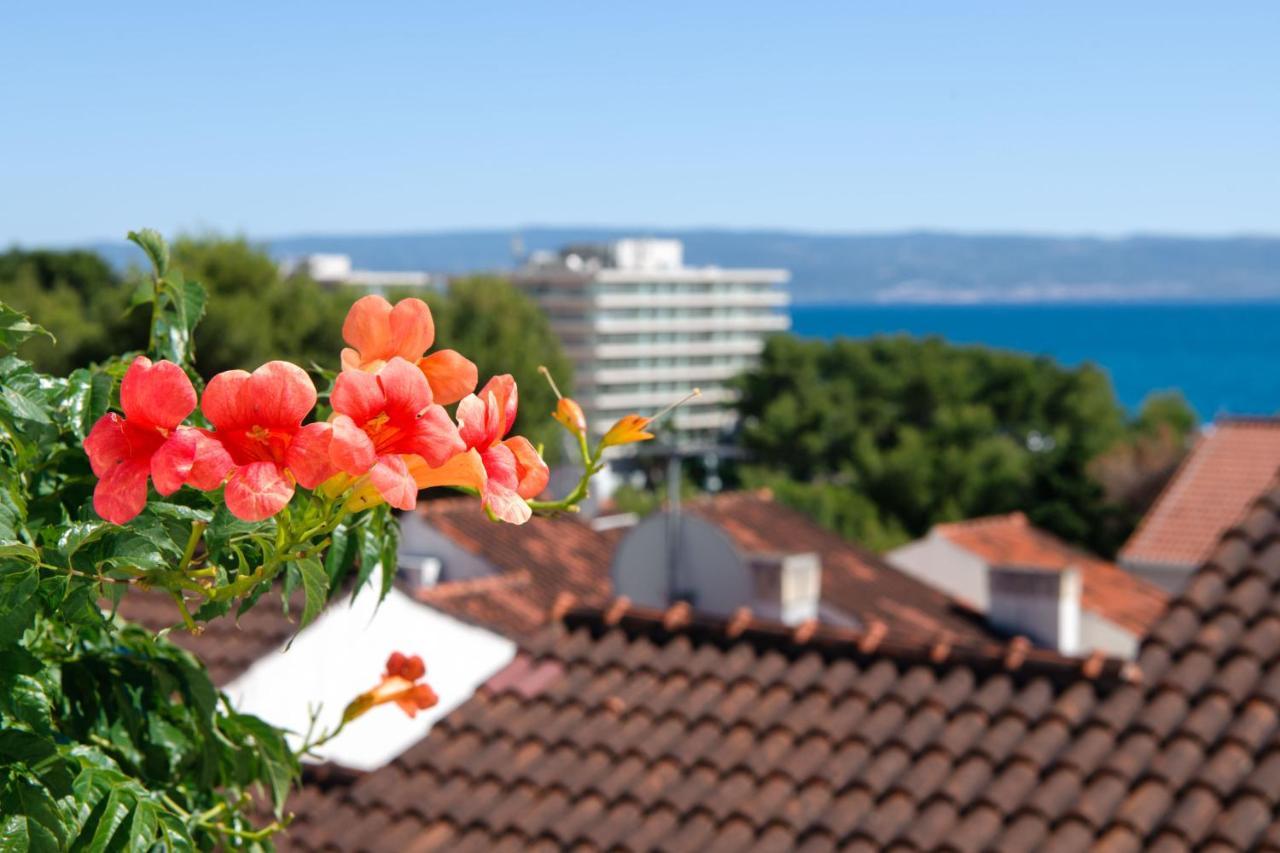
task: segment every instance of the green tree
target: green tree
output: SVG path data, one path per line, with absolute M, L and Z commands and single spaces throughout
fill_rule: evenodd
M 83 251 L 26 251 L 15 249 L 0 255 L 0 300 L 31 316 L 37 316 L 56 339 L 41 336 L 24 342 L 19 354 L 33 362 L 38 370 L 61 376 L 80 366 L 107 358 L 116 351 L 143 348 L 147 338 L 146 317 L 126 314 L 131 290 L 107 263 L 94 253 Z
M 344 288 L 328 290 L 305 276 L 283 277 L 267 251 L 243 238 L 189 237 L 178 238 L 173 247 L 173 263 L 191 277 L 204 283 L 210 294 L 207 314 L 196 334 L 199 370 L 207 378 L 226 369 L 254 367 L 272 359 L 290 360 L 305 366 L 330 363 L 342 346 L 341 323 L 349 306 L 359 294 Z
M 772 486 L 780 499 L 810 512 L 847 535 L 882 548 L 923 534 L 937 522 L 1022 509 L 1039 525 L 1103 553 L 1113 553 L 1137 521 L 1133 505 L 1117 501 L 1094 472 L 1095 461 L 1157 429 L 1179 441 L 1195 424 L 1194 414 L 1178 399 L 1160 399 L 1129 422 L 1104 373 L 1090 365 L 1067 369 L 1046 358 L 902 336 L 820 342 L 779 335 L 769 341 L 758 368 L 739 378 L 742 446 L 750 460 L 739 474 L 747 483 Z

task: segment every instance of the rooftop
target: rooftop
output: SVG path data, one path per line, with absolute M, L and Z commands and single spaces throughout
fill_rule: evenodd
M 1241 518 L 1255 498 L 1265 490 L 1280 467 L 1280 418 L 1236 418 L 1220 420 L 1206 429 L 1119 554 L 1119 560 L 1126 564 L 1163 565 L 1194 567 L 1206 559 L 1224 530 Z
M 354 782 L 306 789 L 291 805 L 299 814 L 286 843 L 298 849 L 485 850 L 926 849 L 1105 850 L 1280 849 L 1280 491 L 1277 486 L 1229 530 L 1145 640 L 1137 663 L 1063 657 L 1016 640 L 1004 645 L 893 640 L 882 631 L 764 625 L 744 614 L 726 621 L 696 618 L 681 604 L 664 612 L 635 610 L 623 602 L 562 613 L 471 699 L 395 762 Z
M 1006 566 L 1054 571 L 1075 567 L 1081 574 L 1081 606 L 1136 634 L 1142 635 L 1153 626 L 1164 610 L 1168 598 L 1164 591 L 1107 561 L 1071 546 L 1051 534 L 1032 525 L 1022 512 L 936 525 L 934 531 L 993 566 Z
M 544 625 L 550 608 L 562 592 L 571 593 L 578 604 L 603 604 L 611 595 L 610 567 L 616 545 L 627 532 L 626 527 L 599 533 L 572 515 L 534 519 L 522 527 L 493 524 L 471 501 L 451 499 L 424 503 L 419 510 L 423 518 L 464 548 L 499 568 L 501 576 L 468 582 L 447 583 L 417 592 L 417 599 L 454 615 L 514 637 L 526 636 Z M 882 623 L 894 633 L 931 636 L 946 634 L 969 640 L 986 640 L 992 637 L 983 617 L 926 584 L 889 565 L 878 556 L 821 527 L 808 516 L 777 503 L 767 490 L 724 493 L 684 502 L 681 510 L 722 528 L 740 550 L 747 553 L 816 552 L 822 561 L 822 600 L 867 624 Z

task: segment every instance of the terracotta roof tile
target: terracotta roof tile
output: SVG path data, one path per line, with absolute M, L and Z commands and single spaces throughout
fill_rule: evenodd
M 724 529 L 743 552 L 816 552 L 822 561 L 822 599 L 866 623 L 879 619 L 895 632 L 913 631 L 925 635 L 951 634 L 970 641 L 994 638 L 980 614 L 891 565 L 877 555 L 824 528 L 804 514 L 776 502 L 768 490 L 731 492 L 684 502 L 682 509 Z
M 1119 554 L 1122 562 L 1196 566 L 1207 560 L 1225 531 L 1241 520 L 1257 497 L 1266 490 L 1280 468 L 1280 418 L 1223 419 L 1204 432 Z
M 1098 614 L 1138 635 L 1144 635 L 1159 619 L 1167 602 L 1167 596 L 1161 589 L 1102 559 L 1075 548 L 1031 524 L 1022 512 L 936 525 L 934 531 L 993 566 L 1012 566 L 1050 571 L 1061 571 L 1069 567 L 1075 567 L 1081 574 L 1081 607 Z
M 471 500 L 447 499 L 423 502 L 418 510 L 423 519 L 464 549 L 483 558 L 501 572 L 479 580 L 449 582 L 414 593 L 420 601 L 458 617 L 516 638 L 528 638 L 546 624 L 557 597 L 567 592 L 573 605 L 601 604 L 611 598 L 610 571 L 614 549 L 626 532 L 623 528 L 599 533 L 573 515 L 534 519 L 522 526 L 495 524 Z M 722 528 L 740 549 L 748 553 L 789 551 L 818 552 L 823 565 L 822 600 L 867 624 L 879 619 L 895 632 L 955 636 L 972 641 L 994 638 L 980 615 L 815 523 L 809 517 L 775 503 L 767 492 L 731 492 L 685 502 L 683 510 Z
M 934 792 L 957 798 L 967 765 L 979 767 L 950 822 L 969 821 L 975 843 L 999 831 L 999 815 L 1017 807 L 1038 774 L 1034 762 L 1025 756 L 994 773 L 1028 727 L 1026 717 L 1041 718 L 1042 741 L 1029 741 L 1033 753 L 1057 751 L 1062 730 L 1083 718 L 1076 695 L 1080 683 L 1106 693 L 1132 677 L 1132 665 L 1110 660 L 1089 680 L 1083 661 L 1032 649 L 1011 670 L 1004 646 L 956 643 L 942 662 L 934 659 L 930 645 L 887 634 L 874 651 L 864 651 L 859 632 L 820 625 L 800 644 L 786 627 L 754 620 L 730 640 L 727 621 L 697 617 L 671 628 L 663 613 L 636 608 L 609 614 L 606 608 L 573 610 L 549 629 L 538 653 L 526 651 L 392 767 L 362 777 L 340 797 L 371 812 L 355 821 L 404 838 L 395 821 L 417 818 L 424 834 L 449 827 L 482 827 L 487 838 L 531 839 L 549 833 L 561 848 L 583 843 L 590 849 L 791 849 L 798 845 L 881 848 L 908 839 L 920 811 L 936 822 L 940 812 L 925 801 Z M 964 764 L 974 745 L 1010 722 L 1013 729 L 985 740 L 1001 759 Z M 391 849 L 349 825 L 334 834 L 338 848 L 358 837 L 373 849 Z M 531 691 L 524 686 L 542 671 L 558 672 L 556 680 Z M 310 831 L 292 843 L 306 850 L 319 837 Z
M 670 619 L 666 613 L 610 605 L 570 610 L 527 642 L 516 660 L 391 767 L 298 799 L 308 809 L 288 843 L 300 849 L 412 849 L 429 843 L 447 849 L 554 848 L 596 850 L 810 849 L 1101 850 L 1274 849 L 1280 840 L 1280 579 L 1259 570 L 1280 537 L 1280 495 L 1259 503 L 1271 524 L 1252 519 L 1171 605 L 1132 663 L 1073 659 L 1022 646 L 956 642 L 939 656 L 936 644 L 889 632 L 870 645 L 865 633 L 818 625 L 801 643 L 794 630 L 756 620 Z

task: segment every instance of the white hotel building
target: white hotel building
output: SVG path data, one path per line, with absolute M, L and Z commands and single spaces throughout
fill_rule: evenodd
M 734 424 L 734 415 L 726 406 L 734 397 L 726 382 L 757 361 L 767 335 L 789 329 L 788 271 L 777 269 L 723 269 L 715 266 L 687 267 L 683 261 L 683 243 L 668 239 L 627 239 L 604 245 L 570 246 L 557 253 L 535 253 L 513 279 L 541 304 L 575 366 L 575 397 L 586 412 L 590 429 L 599 436 L 618 417 L 630 413 L 650 414 L 698 386 L 703 394 L 679 409 L 671 419 L 677 441 L 685 449 L 714 448 L 720 435 Z

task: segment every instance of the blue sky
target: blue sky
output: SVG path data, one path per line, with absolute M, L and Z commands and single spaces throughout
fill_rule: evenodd
M 315 3 L 11 3 L 0 28 L 0 245 L 116 238 L 133 226 L 245 232 L 254 236 L 550 224 L 763 227 L 847 231 L 913 228 L 1103 234 L 1280 232 L 1280 4 L 1268 3 L 638 3 Z

